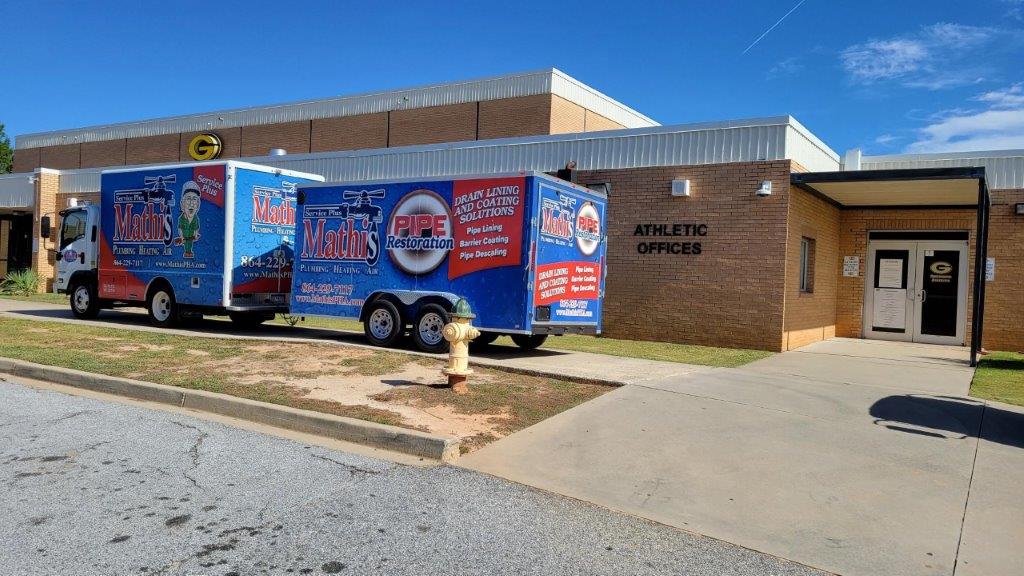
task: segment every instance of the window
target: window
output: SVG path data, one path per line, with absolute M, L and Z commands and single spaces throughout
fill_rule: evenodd
M 801 240 L 800 265 L 800 291 L 804 293 L 813 293 L 814 279 L 815 240 L 804 236 Z
M 70 212 L 66 214 L 63 220 L 61 231 L 60 244 L 60 250 L 63 250 L 72 243 L 85 235 L 86 221 L 85 212 L 81 210 Z

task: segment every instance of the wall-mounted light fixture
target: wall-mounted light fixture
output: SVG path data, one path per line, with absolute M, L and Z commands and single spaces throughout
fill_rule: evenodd
M 690 180 L 686 179 L 674 179 L 672 182 L 671 192 L 672 196 L 685 197 L 689 197 L 691 194 Z
M 1019 203 L 1015 204 L 1015 214 L 1018 215 L 1024 215 L 1024 203 Z
M 772 183 L 770 180 L 766 180 L 761 183 L 761 185 L 756 192 L 756 196 L 763 197 L 770 196 L 772 193 Z

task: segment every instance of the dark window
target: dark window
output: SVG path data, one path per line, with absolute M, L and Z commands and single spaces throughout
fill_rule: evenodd
M 85 236 L 86 220 L 84 211 L 74 211 L 66 214 L 63 220 L 61 231 L 60 244 L 60 250 L 63 250 L 72 243 Z
M 814 281 L 815 245 L 815 240 L 804 236 L 801 240 L 800 265 L 800 291 L 806 293 L 813 293 Z

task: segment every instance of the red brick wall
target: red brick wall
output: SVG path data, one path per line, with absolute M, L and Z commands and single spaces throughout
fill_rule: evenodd
M 41 151 L 40 164 L 45 167 L 55 169 L 74 169 L 80 167 L 80 148 L 79 144 L 67 144 L 43 148 Z
M 126 147 L 126 163 L 130 165 L 169 162 L 177 162 L 179 158 L 180 134 L 174 134 L 160 135 L 128 139 Z
M 551 113 L 551 94 L 541 94 L 540 95 L 485 101 L 480 102 L 479 113 L 479 139 L 505 138 L 549 133 Z
M 471 140 L 476 139 L 477 121 L 477 102 L 403 110 L 395 110 L 390 113 L 390 125 L 389 146 L 397 146 Z
M 268 155 L 270 150 L 274 148 L 284 148 L 289 154 L 310 153 L 310 143 L 311 127 L 309 121 L 297 121 L 295 122 L 241 127 L 241 153 L 243 157 Z
M 784 349 L 792 349 L 835 336 L 837 285 L 838 276 L 841 272 L 839 265 L 840 223 L 840 210 L 833 205 L 799 188 L 792 187 L 790 191 L 789 214 L 786 254 L 786 275 L 784 333 Z M 801 240 L 806 237 L 814 240 L 813 292 L 800 291 L 801 253 Z
M 126 161 L 126 148 L 127 144 L 125 139 L 120 139 L 116 140 L 112 140 L 93 142 L 89 142 L 81 144 L 81 167 L 85 168 L 124 165 Z
M 1024 262 L 1024 216 L 1015 215 L 1015 204 L 1024 202 L 1024 189 L 1008 190 L 990 190 L 992 203 L 989 220 L 988 256 L 995 259 L 995 280 L 986 284 L 983 346 L 991 350 L 1024 351 Z
M 648 168 L 582 172 L 579 181 L 588 183 L 609 182 L 612 186 L 608 216 L 608 271 L 604 312 L 604 331 L 608 337 L 778 350 L 782 347 L 790 162 L 784 161 Z M 637 224 L 708 224 L 706 237 L 646 237 L 633 235 Z M 646 241 L 690 241 L 702 243 L 700 255 L 638 254 L 637 244 Z M 671 182 L 675 177 L 691 179 L 691 198 L 671 197 Z M 769 198 L 754 195 L 763 180 L 772 180 L 774 192 Z
M 388 140 L 388 112 L 334 118 L 318 119 L 312 121 L 312 137 L 311 152 L 317 152 L 339 150 L 348 150 L 386 147 Z

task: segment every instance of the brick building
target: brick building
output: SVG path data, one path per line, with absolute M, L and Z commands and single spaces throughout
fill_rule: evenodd
M 791 349 L 834 336 L 898 339 L 1013 350 L 1024 350 L 1024 325 L 1014 317 L 1024 299 L 1024 259 L 1017 247 L 1024 236 L 1024 215 L 1018 215 L 1017 204 L 1024 206 L 1024 151 L 862 157 L 856 150 L 842 157 L 789 116 L 666 127 L 555 70 L 357 96 L 20 136 L 16 140 L 14 175 L 0 177 L 0 252 L 8 251 L 7 268 L 13 260 L 52 275 L 52 238 L 28 249 L 25 238 L 11 232 L 37 228 L 40 216 L 66 207 L 71 198 L 94 201 L 103 167 L 190 160 L 188 146 L 196 134 L 211 133 L 220 137 L 221 158 L 238 158 L 318 174 L 332 182 L 532 170 L 552 172 L 575 160 L 578 183 L 609 185 L 608 268 L 604 329 L 608 336 L 778 350 Z

